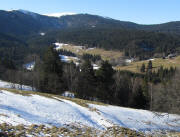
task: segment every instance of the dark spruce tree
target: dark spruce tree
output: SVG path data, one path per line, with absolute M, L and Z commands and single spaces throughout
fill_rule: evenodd
M 62 63 L 57 52 L 52 48 L 54 47 L 49 47 L 45 53 L 43 58 L 42 71 L 43 73 L 41 75 L 41 83 L 40 90 L 52 93 L 60 93 L 64 90 L 63 87 L 62 74 L 63 72 L 62 67 Z
M 113 98 L 112 99 L 113 95 L 113 90 L 114 78 L 113 80 L 114 71 L 111 64 L 107 61 L 103 61 L 99 70 L 97 70 L 96 75 L 98 81 L 97 92 L 97 97 L 103 101 L 106 102 L 111 103 Z
M 140 70 L 141 72 L 145 72 L 145 64 L 143 63 Z
M 147 67 L 148 71 L 152 71 L 152 67 L 153 69 L 152 65 L 152 61 L 150 60 L 148 63 L 148 69 Z
M 78 86 L 78 94 L 77 92 L 78 97 L 85 99 L 88 99 L 93 100 L 94 98 L 96 84 L 95 86 L 96 83 L 96 80 L 93 68 L 93 66 L 92 66 L 90 61 L 89 60 L 85 60 L 81 67 L 81 71 L 79 75 Z

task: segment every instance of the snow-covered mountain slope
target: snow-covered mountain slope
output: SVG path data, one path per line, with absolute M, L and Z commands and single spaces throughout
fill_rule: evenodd
M 76 13 L 68 12 L 64 12 L 60 13 L 56 13 L 44 14 L 46 16 L 54 17 L 58 17 L 58 18 L 62 16 L 72 15 L 76 15 Z
M 180 116 L 176 115 L 169 114 L 169 115 L 163 113 L 160 117 L 149 111 L 126 108 L 108 105 L 97 105 L 87 101 L 86 105 L 79 105 L 77 102 L 78 99 L 65 99 L 59 96 L 52 95 L 47 97 L 38 95 L 38 94 L 32 92 L 26 96 L 5 90 L 0 90 L 0 124 L 5 123 L 15 125 L 21 124 L 26 125 L 36 124 L 38 125 L 42 124 L 48 126 L 54 126 L 59 127 L 67 125 L 74 125 L 76 124 L 82 126 L 86 126 L 94 128 L 100 130 L 104 130 L 111 127 L 115 126 L 119 126 L 145 132 L 147 131 L 166 130 L 171 130 L 180 131 Z
M 38 16 L 36 15 L 41 15 L 27 10 L 19 9 L 15 10 L 17 9 L 12 9 L 14 10 L 8 10 L 8 12 L 20 12 L 24 14 L 29 15 L 35 18 L 36 17 Z
M 25 14 L 30 15 L 34 17 L 37 17 L 38 14 L 33 12 L 21 9 L 18 9 L 20 10 L 16 10 L 18 11 Z

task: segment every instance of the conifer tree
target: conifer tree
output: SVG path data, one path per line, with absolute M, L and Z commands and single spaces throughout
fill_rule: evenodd
M 113 90 L 114 78 L 113 80 L 114 71 L 111 64 L 110 65 L 108 61 L 103 61 L 99 70 L 97 70 L 96 74 L 98 81 L 98 88 L 97 86 L 98 93 L 98 97 L 102 99 L 104 101 L 108 101 L 106 100 L 110 101 L 112 98 L 113 94 Z
M 84 99 L 89 99 L 94 97 L 95 91 L 95 81 L 96 81 L 94 72 L 93 67 L 91 64 L 92 63 L 88 60 L 85 60 L 85 61 L 82 65 L 80 74 L 79 79 L 79 83 L 78 96 Z
M 45 53 L 43 58 L 43 62 L 42 69 L 43 72 L 41 76 L 42 77 L 41 86 L 41 90 L 45 90 L 45 91 L 53 93 L 62 92 L 63 90 L 62 71 L 62 61 L 61 63 L 58 53 L 52 48 L 54 47 L 49 47 Z
M 145 72 L 145 64 L 143 63 L 140 70 L 141 72 Z
M 151 71 L 152 69 L 152 63 L 151 59 L 148 63 L 148 70 Z

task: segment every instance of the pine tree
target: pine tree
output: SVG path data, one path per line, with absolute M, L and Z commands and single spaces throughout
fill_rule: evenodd
M 140 70 L 141 72 L 145 72 L 145 64 L 143 63 Z
M 58 54 L 53 48 L 54 47 L 49 47 L 45 53 L 43 58 L 44 66 L 43 64 L 44 70 L 44 71 L 48 73 L 48 72 L 53 73 L 55 73 L 59 75 L 60 76 L 62 76 L 62 63 Z
M 49 47 L 45 53 L 43 59 L 42 69 L 43 73 L 41 75 L 41 84 L 40 88 L 41 90 L 53 93 L 61 92 L 60 93 L 63 91 L 63 87 L 62 74 L 63 73 L 62 66 L 62 61 L 61 63 L 58 53 L 52 48 L 54 47 Z
M 14 62 L 13 63 L 12 59 L 6 58 L 2 60 L 1 64 L 7 69 L 15 70 L 16 68 Z
M 93 66 L 92 66 L 90 61 L 88 60 L 86 60 L 82 65 L 80 74 L 79 79 L 79 83 L 78 81 L 79 88 L 77 92 L 78 92 L 78 96 L 81 98 L 86 99 L 92 99 L 94 98 L 95 90 L 95 86 L 96 88 L 95 83 L 97 82 L 95 82 L 96 80 L 93 68 Z
M 152 63 L 151 59 L 148 63 L 148 70 L 151 71 L 152 69 Z
M 97 70 L 96 74 L 98 81 L 98 88 L 97 86 L 98 94 L 98 98 L 103 99 L 101 100 L 106 101 L 110 102 L 112 98 L 113 94 L 113 90 L 114 78 L 113 80 L 114 71 L 111 64 L 110 65 L 108 61 L 103 61 L 99 70 Z

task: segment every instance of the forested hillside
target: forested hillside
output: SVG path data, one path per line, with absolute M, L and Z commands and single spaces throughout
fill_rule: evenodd
M 18 64 L 22 64 L 23 63 L 22 60 L 25 56 L 28 51 L 28 45 L 24 42 L 18 39 L 13 36 L 11 36 L 3 34 L 0 33 L 0 57 L 1 57 L 0 59 L 1 61 L 6 60 L 10 60 L 14 62 L 18 65 Z
M 0 27 L 0 32 L 3 33 L 9 34 L 18 35 L 22 37 L 23 36 L 28 36 L 31 34 L 38 34 L 41 32 L 45 31 L 45 32 L 51 29 L 55 29 L 59 28 L 58 19 L 54 18 L 50 18 L 46 16 L 43 16 L 39 14 L 28 12 L 27 13 L 23 11 L 19 10 L 11 11 L 2 11 L 1 9 L 0 14 L 0 20 L 1 18 Z
M 54 36 L 54 38 L 58 41 L 60 41 L 66 43 L 70 43 L 75 45 L 79 45 L 89 47 L 94 47 L 103 48 L 109 50 L 119 50 L 124 52 L 125 56 L 132 57 L 138 57 L 141 59 L 147 59 L 155 55 L 162 57 L 167 55 L 171 53 L 178 53 L 179 51 L 180 43 L 180 39 L 178 35 L 172 34 L 167 34 L 155 32 L 150 32 L 135 30 L 129 30 L 110 28 L 96 28 L 86 29 L 82 28 L 80 29 L 62 30 L 49 33 L 44 39 L 46 39 Z
M 24 35 L 26 36 L 32 34 L 38 34 L 42 32 L 46 33 L 49 30 L 53 30 L 79 28 L 107 28 L 109 27 L 121 29 L 138 30 L 152 31 L 157 32 L 169 33 L 176 34 L 180 34 L 180 28 L 179 30 L 180 22 L 172 22 L 154 25 L 143 25 L 131 22 L 125 21 L 116 20 L 111 18 L 103 17 L 97 15 L 83 14 L 79 14 L 63 16 L 58 18 L 56 17 L 51 17 L 34 13 L 29 11 L 21 10 L 6 11 L 0 10 L 0 20 L 1 18 L 0 27 L 0 32 L 3 33 L 10 33 L 16 35 L 20 35 L 20 36 Z

